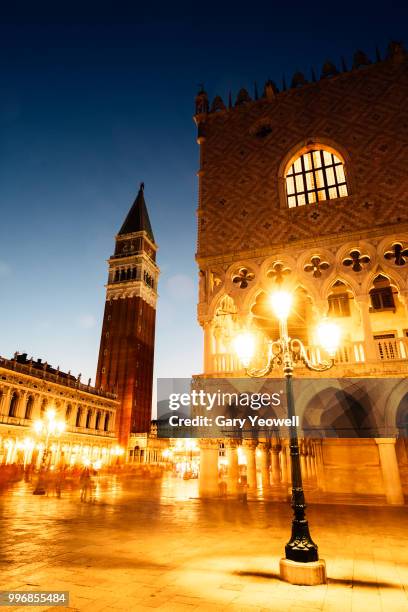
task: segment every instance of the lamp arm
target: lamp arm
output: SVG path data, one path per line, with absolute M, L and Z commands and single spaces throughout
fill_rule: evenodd
M 308 356 L 304 345 L 300 339 L 290 339 L 290 349 L 293 355 L 297 353 L 300 355 L 300 359 L 310 371 L 323 372 L 328 370 L 334 366 L 334 360 L 332 357 L 329 362 L 325 360 L 317 364 L 312 363 Z
M 261 378 L 267 376 L 273 369 L 275 365 L 279 365 L 282 361 L 281 357 L 282 353 L 282 344 L 279 340 L 277 341 L 272 341 L 268 342 L 268 348 L 267 363 L 264 368 L 257 369 L 253 368 L 245 368 L 245 372 L 249 377 L 256 378 Z

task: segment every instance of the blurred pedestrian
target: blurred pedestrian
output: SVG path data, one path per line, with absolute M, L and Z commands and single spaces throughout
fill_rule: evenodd
M 80 477 L 80 500 L 86 502 L 91 495 L 92 487 L 91 475 L 90 470 L 87 466 L 82 471 Z

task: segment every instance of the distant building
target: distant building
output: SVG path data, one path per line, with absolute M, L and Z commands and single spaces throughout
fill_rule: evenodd
M 44 442 L 43 436 L 36 436 L 33 426 L 36 421 L 45 417 L 48 409 L 53 408 L 57 416 L 67 424 L 65 430 L 60 436 L 50 439 L 50 464 L 82 465 L 85 460 L 100 461 L 102 466 L 117 462 L 120 451 L 115 432 L 115 419 L 119 404 L 115 395 L 108 392 L 103 392 L 91 386 L 80 382 L 80 377 L 76 378 L 69 373 L 62 372 L 39 360 L 28 359 L 26 354 L 17 354 L 10 360 L 0 357 L 0 465 L 4 463 L 17 463 L 21 465 L 37 464 L 40 457 Z
M 239 329 L 248 328 L 276 339 L 279 324 L 268 307 L 267 293 L 280 285 L 293 291 L 296 308 L 289 320 L 289 334 L 304 341 L 310 356 L 316 355 L 315 323 L 325 315 L 340 323 L 343 334 L 336 365 L 329 377 L 407 377 L 408 371 L 408 176 L 407 172 L 408 106 L 408 57 L 401 44 L 391 42 L 386 57 L 371 61 L 362 51 L 355 54 L 352 68 L 325 63 L 318 77 L 313 70 L 310 79 L 297 72 L 287 88 L 285 81 L 281 90 L 269 80 L 261 93 L 240 90 L 235 100 L 226 103 L 218 95 L 211 104 L 202 89 L 196 97 L 196 120 L 200 150 L 197 260 L 200 278 L 198 318 L 204 332 L 204 372 L 205 377 L 230 377 L 244 375 L 230 342 Z M 408 429 L 408 392 L 404 386 L 392 399 L 389 415 L 394 437 L 383 439 L 361 439 L 375 417 L 371 409 L 375 398 L 350 397 L 348 415 L 355 418 L 357 439 L 304 440 L 301 446 L 306 484 L 327 492 L 385 495 L 388 503 L 403 504 L 403 492 L 408 493 L 407 433 Z M 264 476 L 263 486 L 289 483 L 288 440 L 264 440 L 243 442 L 251 487 L 256 486 L 255 460 Z M 312 397 L 298 408 L 302 424 L 312 423 L 322 428 L 332 426 L 336 405 L 328 405 L 328 397 Z M 200 486 L 204 495 L 216 494 L 218 475 L 217 441 L 202 442 Z M 226 441 L 230 489 L 236 488 L 237 441 Z M 311 376 L 308 371 L 299 367 L 296 376 Z

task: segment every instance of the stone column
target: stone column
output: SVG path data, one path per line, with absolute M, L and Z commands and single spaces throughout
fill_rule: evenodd
M 0 414 L 6 415 L 7 417 L 9 408 L 11 395 L 11 389 L 10 387 L 6 387 L 3 391 L 3 396 L 1 400 L 0 406 L 1 410 Z
M 309 446 L 308 455 L 308 461 L 310 478 L 314 480 L 316 479 L 316 475 L 315 456 L 315 452 L 313 442 L 311 442 Z
M 254 440 L 244 440 L 243 444 L 243 448 L 245 453 L 247 469 L 247 484 L 249 489 L 256 491 L 257 489 L 257 477 L 256 454 L 256 450 L 257 442 Z
M 265 489 L 270 487 L 270 450 L 269 443 L 265 442 L 261 442 L 259 445 L 259 450 L 261 451 L 260 460 L 261 470 L 262 484 L 262 488 Z
M 275 485 L 279 485 L 281 481 L 281 474 L 279 456 L 281 449 L 281 445 L 277 444 L 273 444 L 271 448 L 271 482 Z
M 238 491 L 238 475 L 239 477 L 238 463 L 237 442 L 231 439 L 226 441 L 227 474 L 227 493 L 229 494 L 236 495 Z
M 378 357 L 372 329 L 371 324 L 369 309 L 370 305 L 370 300 L 369 295 L 360 295 L 355 298 L 359 308 L 361 316 L 361 322 L 364 332 L 365 361 L 376 361 Z
M 213 372 L 212 361 L 212 335 L 213 331 L 212 326 L 212 321 L 207 321 L 203 323 L 204 341 L 204 373 L 208 374 Z
M 200 460 L 199 483 L 199 495 L 203 498 L 215 497 L 219 495 L 219 484 L 218 465 L 219 445 L 218 440 L 214 439 L 202 439 L 200 442 Z
M 395 448 L 396 440 L 395 438 L 376 438 L 375 440 L 378 446 L 379 455 L 387 503 L 391 505 L 404 505 L 404 499 Z
M 24 418 L 25 411 L 25 407 L 27 392 L 26 390 L 23 390 L 19 392 L 19 396 L 15 417 L 18 418 Z
M 324 492 L 326 488 L 325 483 L 324 465 L 323 452 L 323 439 L 318 439 L 314 441 L 315 457 L 315 464 L 317 484 L 318 489 Z

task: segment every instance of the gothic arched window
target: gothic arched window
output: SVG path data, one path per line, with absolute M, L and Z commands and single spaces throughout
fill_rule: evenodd
M 290 208 L 318 202 L 348 196 L 347 182 L 344 169 L 344 165 L 340 158 L 335 154 L 326 150 L 320 149 L 314 149 L 303 153 L 296 158 L 286 174 L 286 189 L 287 203 Z

